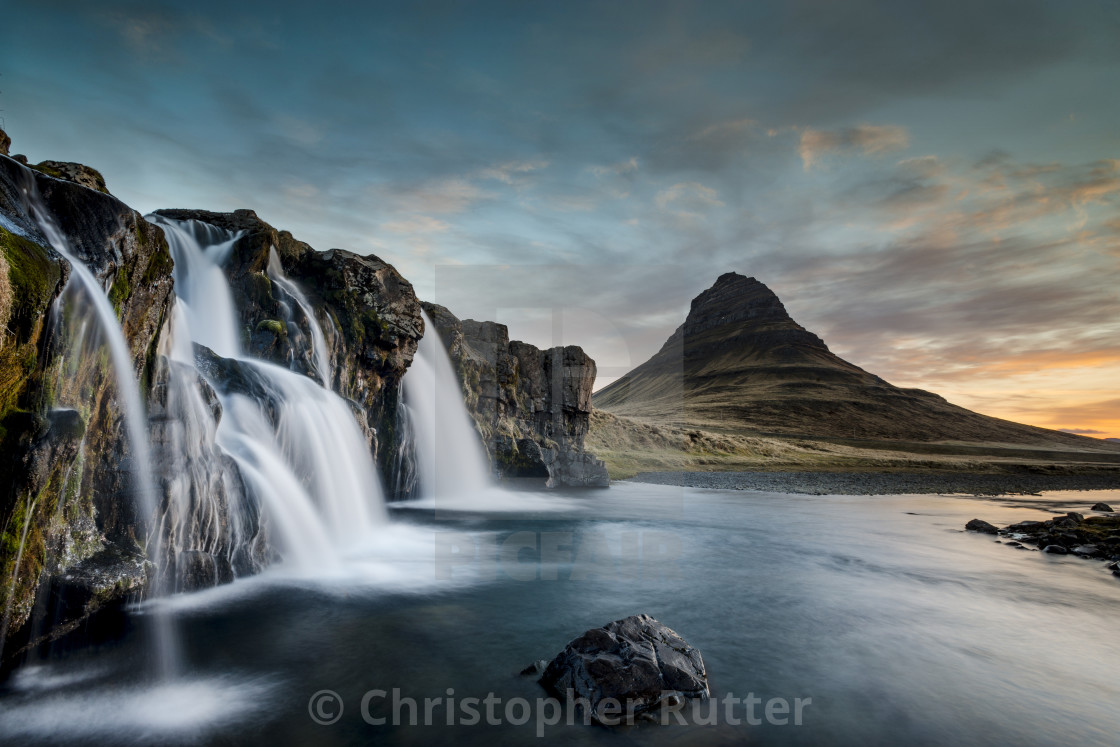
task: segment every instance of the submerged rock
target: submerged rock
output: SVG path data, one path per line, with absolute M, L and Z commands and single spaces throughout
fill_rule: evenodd
M 1091 516 L 1087 518 L 1074 511 L 1045 521 L 1025 521 L 1010 525 L 1001 530 L 979 519 L 968 522 L 967 529 L 988 533 L 997 532 L 1012 539 L 1006 545 L 1022 550 L 1036 547 L 1046 553 L 1058 555 L 1072 554 L 1083 559 L 1120 560 L 1120 516 Z
M 611 699 L 621 705 L 621 714 L 632 716 L 658 708 L 665 700 L 678 704 L 680 698 L 707 698 L 709 694 L 706 669 L 700 653 L 675 632 L 647 614 L 628 617 L 588 631 L 572 641 L 545 667 L 540 683 L 560 699 L 586 699 L 591 716 L 599 722 L 616 723 L 617 709 Z
M 966 524 L 966 530 L 991 534 L 997 534 L 999 531 L 997 527 L 983 520 L 977 518 L 970 521 Z
M 1111 513 L 1113 512 L 1113 508 L 1108 504 L 1101 502 L 1094 504 L 1091 508 L 1091 510 L 1095 511 Z

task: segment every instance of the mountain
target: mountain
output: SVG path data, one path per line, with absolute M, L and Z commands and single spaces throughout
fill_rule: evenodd
M 777 296 L 759 280 L 728 272 L 693 300 L 687 318 L 653 357 L 594 395 L 594 407 L 614 414 L 678 426 L 699 427 L 722 432 L 867 440 L 943 441 L 1043 445 L 1061 448 L 1101 448 L 1102 441 L 992 418 L 954 405 L 937 395 L 923 390 L 899 388 L 832 353 L 822 339 L 793 321 Z

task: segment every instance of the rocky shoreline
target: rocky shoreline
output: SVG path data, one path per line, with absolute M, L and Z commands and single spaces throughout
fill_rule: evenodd
M 1049 554 L 1062 555 L 1073 555 L 1081 558 L 1111 561 L 1108 567 L 1116 576 L 1120 577 L 1120 516 L 1115 513 L 1109 504 L 1097 503 L 1089 509 L 1097 514 L 1088 516 L 1078 512 L 1069 512 L 1064 516 L 1042 521 L 1024 521 L 1001 528 L 981 519 L 974 519 L 965 524 L 966 531 L 995 535 L 1007 538 L 1005 544 L 1020 550 L 1036 549 Z
M 632 482 L 725 490 L 750 490 L 768 492 L 820 495 L 875 495 L 959 493 L 977 495 L 1030 495 L 1045 491 L 1068 490 L 1086 491 L 1120 489 L 1120 472 L 1078 475 L 1054 474 L 975 474 L 945 471 L 911 472 L 905 473 L 883 472 L 690 472 L 642 472 L 631 478 Z

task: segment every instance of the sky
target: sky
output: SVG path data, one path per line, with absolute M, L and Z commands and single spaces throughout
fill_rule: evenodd
M 599 388 L 649 357 L 684 319 L 690 300 L 729 270 L 756 277 L 776 291 L 795 320 L 822 337 L 834 352 L 900 386 L 922 387 L 984 414 L 1102 437 L 1120 437 L 1120 7 L 1111 1 L 768 2 L 452 3 L 137 3 L 36 1 L 8 9 L 0 65 L 0 115 L 17 151 L 32 158 L 79 161 L 100 169 L 113 193 L 143 213 L 163 207 L 255 210 L 262 218 L 319 248 L 341 247 L 391 261 L 413 284 L 420 297 L 446 305 L 459 316 L 507 323 L 512 337 L 539 345 L 580 344 L 599 362 Z

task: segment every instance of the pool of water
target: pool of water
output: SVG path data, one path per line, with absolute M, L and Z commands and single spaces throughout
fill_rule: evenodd
M 287 576 L 278 571 L 218 589 L 159 602 L 172 615 L 183 650 L 182 672 L 169 681 L 151 681 L 144 623 L 151 606 L 134 611 L 136 626 L 117 643 L 24 667 L 0 691 L 0 738 L 6 743 L 134 743 L 169 742 L 303 744 L 524 743 L 543 735 L 567 743 L 987 745 L 1114 744 L 1120 729 L 1119 581 L 1099 562 L 1014 550 L 988 536 L 960 531 L 975 516 L 999 525 L 1120 500 L 1120 493 L 1055 493 L 1040 497 L 980 498 L 954 496 L 815 496 L 713 491 L 621 483 L 603 492 L 510 494 L 459 504 L 440 502 L 393 510 L 394 524 L 330 576 Z M 701 650 L 707 666 L 716 712 L 686 713 L 691 723 L 607 728 L 566 722 L 535 702 L 546 694 L 519 670 L 538 659 L 550 659 L 582 631 L 636 613 L 650 613 Z M 393 691 L 416 702 L 416 726 L 406 700 L 394 727 Z M 475 725 L 462 704 L 477 697 Z M 794 724 L 793 706 L 801 699 L 801 724 Z M 497 722 L 486 724 L 486 697 Z M 751 724 L 745 702 L 755 702 Z

